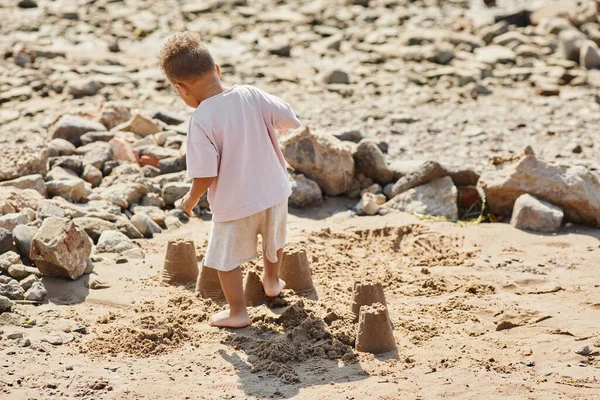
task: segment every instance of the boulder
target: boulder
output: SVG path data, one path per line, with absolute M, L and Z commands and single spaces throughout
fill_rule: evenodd
M 41 277 L 41 273 L 37 268 L 26 266 L 22 264 L 15 264 L 10 266 L 8 270 L 8 274 L 13 278 L 19 281 L 31 275 L 33 275 L 37 277 Z
M 127 208 L 134 203 L 138 203 L 141 198 L 148 193 L 148 189 L 144 184 L 132 182 L 130 183 L 121 183 L 110 187 L 94 189 L 94 195 L 98 196 L 98 199 L 106 200 L 123 208 Z M 96 200 L 96 198 L 89 198 L 92 200 Z
M 100 169 L 91 164 L 85 166 L 82 176 L 83 179 L 94 187 L 99 186 L 103 178 L 103 175 Z
M 496 161 L 496 165 L 482 173 L 479 184 L 485 195 L 487 203 L 491 211 L 499 215 L 509 216 L 513 210 L 516 200 L 522 195 L 527 193 L 562 208 L 567 221 L 589 225 L 593 227 L 600 227 L 600 179 L 584 167 L 580 166 L 572 166 L 568 167 L 551 164 L 538 159 L 529 146 L 520 157 Z
M 141 199 L 140 204 L 142 206 L 153 206 L 161 208 L 165 208 L 165 203 L 161 196 L 155 193 L 149 193 Z
M 179 157 L 171 157 L 159 160 L 158 161 L 157 167 L 160 171 L 161 174 L 167 174 L 180 172 L 186 170 L 186 159 L 184 155 Z
M 369 192 L 363 192 L 361 199 L 355 208 L 356 212 L 361 215 L 374 215 L 378 213 L 381 205 L 386 204 L 386 196 L 382 194 L 376 194 Z
M 537 198 L 528 194 L 523 194 L 516 200 L 511 220 L 511 225 L 519 229 L 540 232 L 556 232 L 560 229 L 564 215 L 563 211 L 550 203 Z
M 23 213 L 11 213 L 0 216 L 0 227 L 7 230 L 11 232 L 15 229 L 15 227 L 22 224 L 26 224 L 30 222 L 28 216 Z
M 323 133 L 312 133 L 309 127 L 303 127 L 283 138 L 281 145 L 286 160 L 295 170 L 306 175 L 316 181 L 325 194 L 335 196 L 345 193 L 352 187 L 354 172 L 354 162 L 351 151 L 338 139 L 331 135 Z
M 91 253 L 92 247 L 91 239 L 82 229 L 78 229 L 73 222 L 60 218 L 47 218 L 43 222 L 39 230 L 33 238 L 30 258 L 35 261 L 38 268 L 43 274 L 47 275 L 70 278 L 74 280 L 80 277 L 84 272 Z
M 374 181 L 384 185 L 390 183 L 394 180 L 394 173 L 388 168 L 384 154 L 375 142 L 368 140 L 362 140 L 358 145 L 353 156 L 355 164 L 356 172 L 361 173 L 370 178 Z
M 169 110 L 159 109 L 153 114 L 153 118 L 160 120 L 164 122 L 168 125 L 178 125 L 186 121 L 186 117 L 177 113 L 173 112 Z
M 37 232 L 39 228 L 33 226 L 23 225 L 17 225 L 13 231 L 13 235 L 16 246 L 22 256 L 29 258 L 33 238 Z
M 31 189 L 20 189 L 12 187 L 0 187 L 0 213 L 6 214 L 7 213 L 12 213 L 20 211 L 26 208 L 30 208 L 36 211 L 38 204 L 45 198 L 38 192 Z
M 97 142 L 109 142 L 115 136 L 114 132 L 103 131 L 99 132 L 88 132 L 84 134 L 80 137 L 81 143 L 84 146 Z
M 70 142 L 64 139 L 57 138 L 52 140 L 48 143 L 48 157 L 67 156 L 75 154 L 76 147 Z
M 100 110 L 100 115 L 98 121 L 103 125 L 109 130 L 120 124 L 127 122 L 131 119 L 131 115 L 130 111 L 128 107 L 116 104 L 111 102 L 108 102 L 103 104 Z
M 103 219 L 91 217 L 81 217 L 73 219 L 73 222 L 77 228 L 85 231 L 88 236 L 92 239 L 94 243 L 97 243 L 102 233 L 109 230 L 114 230 L 115 228 L 114 224 L 110 222 Z
M 162 230 L 158 224 L 154 221 L 146 214 L 136 214 L 131 218 L 131 222 L 137 229 L 145 238 L 152 238 L 154 234 L 162 232 Z M 177 217 L 169 216 L 172 218 L 176 218 Z M 178 218 L 176 222 L 179 222 Z
M 29 289 L 25 292 L 24 296 L 24 300 L 32 301 L 37 302 L 43 302 L 47 295 L 47 291 L 43 283 L 39 281 L 33 283 Z
M 580 65 L 588 69 L 596 69 L 600 68 L 600 49 L 596 43 L 590 40 L 585 40 L 581 46 L 580 55 Z
M 2 145 L 0 148 L 0 160 L 3 160 L 0 164 L 0 181 L 5 181 L 23 177 L 23 176 L 36 174 L 45 175 L 47 171 L 48 151 L 47 146 L 19 145 Z
M 130 126 L 128 130 L 139 135 L 143 137 L 154 134 L 161 131 L 160 127 L 153 121 L 151 119 L 138 114 L 136 114 L 130 121 L 126 123 Z
M 84 155 L 82 161 L 83 167 L 88 165 L 92 165 L 98 169 L 102 170 L 105 163 L 108 161 L 112 160 L 113 156 L 111 145 L 107 143 L 101 143 L 95 147 L 95 148 L 88 152 Z
M 113 160 L 119 160 L 131 162 L 137 162 L 137 158 L 136 153 L 130 143 L 125 140 L 121 138 L 115 137 L 109 141 L 113 155 Z
M 2 272 L 7 273 L 9 268 L 13 265 L 20 264 L 21 264 L 21 260 L 18 254 L 13 251 L 9 251 L 5 253 L 0 255 L 0 272 Z
M 132 223 L 127 217 L 122 217 L 116 220 L 114 229 L 124 234 L 131 239 L 139 239 L 144 238 L 142 234 Z
M 75 179 L 79 179 L 79 174 L 73 170 L 68 168 L 64 168 L 60 166 L 55 166 L 57 167 L 52 168 L 46 177 L 46 181 L 70 180 Z
M 426 161 L 418 166 L 418 168 L 401 177 L 395 184 L 391 192 L 392 197 L 398 196 L 397 195 L 417 186 L 422 185 L 436 179 L 447 176 L 447 172 L 445 168 L 438 163 L 433 161 Z
M 176 182 L 172 182 L 164 185 L 162 193 L 162 197 L 164 201 L 167 206 L 171 206 L 178 200 L 184 197 L 188 193 L 192 186 L 190 183 Z
M 135 247 L 132 241 L 124 234 L 118 231 L 113 230 L 109 230 L 102 233 L 98 241 L 96 248 L 96 252 L 116 253 L 120 253 L 131 249 Z
M 11 312 L 14 305 L 14 302 L 10 299 L 9 298 L 4 296 L 0 296 L 0 313 L 7 312 Z
M 13 249 L 13 238 L 12 234 L 10 230 L 4 228 L 0 228 L 0 254 L 3 254 Z
M 337 69 L 325 72 L 323 76 L 323 82 L 327 84 L 349 84 L 350 82 L 349 75 L 344 71 Z
M 440 178 L 434 179 L 428 183 L 415 187 L 395 196 L 391 200 L 384 204 L 384 207 L 401 211 L 420 214 L 445 217 L 451 220 L 458 219 L 457 190 L 449 176 Z
M 32 189 L 38 191 L 42 196 L 46 196 L 46 189 L 43 176 L 39 174 L 25 176 L 11 180 L 0 182 L 0 187 L 11 186 L 20 189 Z
M 46 187 L 49 197 L 53 197 L 58 196 L 63 198 L 71 202 L 77 202 L 85 197 L 85 187 L 84 180 L 77 178 L 78 179 L 62 180 L 56 180 L 50 181 L 46 183 Z
M 142 214 L 146 215 L 152 219 L 155 222 L 160 225 L 164 225 L 166 215 L 164 211 L 158 207 L 154 206 L 136 206 L 132 207 L 132 211 L 135 215 Z
M 288 204 L 290 207 L 299 208 L 318 205 L 323 202 L 323 195 L 321 189 L 316 182 L 306 177 L 302 174 L 298 174 L 290 173 L 289 176 L 292 188 L 292 193 L 288 200 Z
M 13 300 L 23 300 L 25 293 L 23 289 L 16 280 L 12 279 L 7 284 L 0 283 L 0 297 L 4 297 Z
M 61 117 L 50 129 L 50 135 L 52 139 L 58 138 L 67 140 L 77 146 L 81 145 L 80 137 L 85 133 L 93 131 L 106 131 L 106 127 L 100 123 L 84 118 L 68 114 Z
M 32 286 L 34 282 L 38 282 L 40 280 L 37 276 L 32 274 L 26 277 L 19 281 L 20 286 L 26 291 Z M 39 274 L 39 269 L 38 272 Z
M 66 212 L 60 207 L 51 200 L 45 200 L 39 203 L 36 214 L 36 219 L 43 220 L 47 218 L 54 217 L 62 218 L 66 217 Z

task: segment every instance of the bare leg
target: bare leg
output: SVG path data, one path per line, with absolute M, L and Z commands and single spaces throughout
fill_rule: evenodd
M 249 325 L 250 321 L 246 306 L 246 302 L 243 287 L 242 273 L 239 266 L 235 269 L 227 272 L 218 271 L 220 283 L 230 308 L 215 314 L 209 320 L 209 325 L 214 326 L 236 328 L 241 328 Z
M 264 258 L 264 272 L 262 277 L 265 294 L 269 297 L 275 297 L 279 295 L 281 291 L 285 288 L 286 283 L 282 280 L 279 277 L 280 268 L 282 263 L 283 252 L 283 248 L 277 251 L 277 262 L 273 263 L 269 261 L 265 254 Z M 263 250 L 263 255 L 265 253 Z

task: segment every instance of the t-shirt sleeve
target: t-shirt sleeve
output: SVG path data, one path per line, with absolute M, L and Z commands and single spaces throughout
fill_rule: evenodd
M 202 125 L 192 117 L 190 120 L 186 142 L 186 154 L 187 174 L 188 178 L 204 178 L 215 177 L 218 175 L 219 155 L 218 150 L 211 141 Z
M 301 126 L 301 122 L 299 121 L 290 105 L 281 99 L 277 97 L 257 89 L 258 93 L 260 94 L 263 111 L 263 114 L 268 116 L 270 118 L 271 122 L 276 129 L 295 129 Z

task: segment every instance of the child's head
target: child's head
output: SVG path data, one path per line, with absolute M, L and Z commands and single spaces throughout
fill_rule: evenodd
M 207 87 L 220 82 L 220 70 L 209 51 L 201 41 L 199 35 L 189 32 L 182 32 L 173 34 L 162 47 L 157 56 L 160 67 L 168 79 L 175 88 L 180 96 L 188 106 L 197 107 L 202 98 L 202 93 Z

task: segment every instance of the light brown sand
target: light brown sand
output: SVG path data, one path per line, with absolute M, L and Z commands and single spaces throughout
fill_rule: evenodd
M 73 282 L 46 278 L 51 303 L 38 307 L 19 305 L 17 321 L 0 317 L 3 333 L 23 332 L 38 350 L 16 347 L 11 340 L 0 340 L 1 398 L 167 399 L 270 398 L 343 399 L 498 399 L 600 399 L 600 356 L 579 356 L 575 351 L 588 344 L 593 352 L 600 352 L 599 232 L 572 227 L 558 236 L 544 236 L 518 231 L 505 224 L 466 226 L 420 220 L 404 213 L 378 217 L 348 218 L 345 201 L 328 200 L 323 208 L 290 216 L 290 240 L 294 247 L 307 250 L 316 291 L 302 298 L 287 291 L 282 297 L 250 309 L 253 326 L 235 331 L 209 327 L 205 320 L 224 303 L 200 299 L 193 294 L 194 282 L 186 287 L 171 287 L 160 284 L 160 273 L 168 240 L 179 237 L 195 239 L 200 257 L 211 224 L 197 219 L 180 229 L 140 243 L 148 253 L 146 260 L 117 265 L 108 259 L 96 265 L 97 277 L 112 285 L 106 290 L 87 290 L 83 281 Z M 357 327 L 351 309 L 353 281 L 365 276 L 383 283 L 398 351 L 376 356 L 352 351 Z M 39 340 L 52 334 L 70 342 L 56 347 Z M 26 318 L 36 321 L 33 328 L 14 326 Z M 71 333 L 78 323 L 87 326 L 88 334 Z M 260 271 L 260 261 L 246 267 Z

